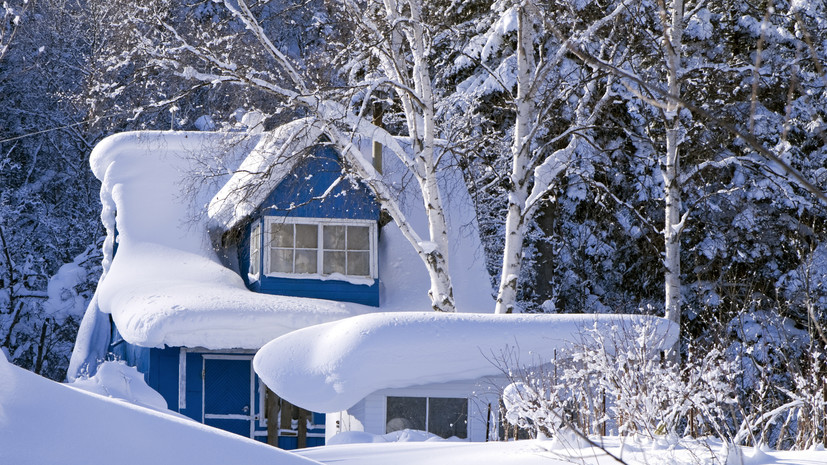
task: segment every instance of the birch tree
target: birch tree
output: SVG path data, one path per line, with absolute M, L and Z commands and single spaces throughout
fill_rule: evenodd
M 652 142 L 649 151 L 663 162 L 650 173 L 662 177 L 664 222 L 661 232 L 663 241 L 664 305 L 666 315 L 674 321 L 681 322 L 682 287 L 681 260 L 687 260 L 680 247 L 686 231 L 692 231 L 692 260 L 697 263 L 701 255 L 737 262 L 753 260 L 759 256 L 767 257 L 768 272 L 778 268 L 779 262 L 770 254 L 785 255 L 781 251 L 768 253 L 771 248 L 784 249 L 784 244 L 764 244 L 747 253 L 738 252 L 732 258 L 726 257 L 727 249 L 734 246 L 701 225 L 706 221 L 730 218 L 730 228 L 753 230 L 758 221 L 753 212 L 783 216 L 783 209 L 796 205 L 799 210 L 787 214 L 801 216 L 804 209 L 818 216 L 818 199 L 824 199 L 823 189 L 806 178 L 819 179 L 818 171 L 812 171 L 812 158 L 823 160 L 823 150 L 818 143 L 806 142 L 797 149 L 787 143 L 786 124 L 804 140 L 814 141 L 823 130 L 821 121 L 812 111 L 809 97 L 817 85 L 796 100 L 797 82 L 812 81 L 821 59 L 816 48 L 811 48 L 810 73 L 800 71 L 798 65 L 788 67 L 777 59 L 782 56 L 801 64 L 808 28 L 795 14 L 779 15 L 778 25 L 769 26 L 767 13 L 763 22 L 744 16 L 737 20 L 752 33 L 751 58 L 744 59 L 744 37 L 715 36 L 712 20 L 727 21 L 728 10 L 701 2 L 692 4 L 687 12 L 680 1 L 659 2 L 658 15 L 650 20 L 652 30 L 658 31 L 659 42 L 644 34 L 633 34 L 630 46 L 637 40 L 636 56 L 627 67 L 605 62 L 574 41 L 569 41 L 569 49 L 584 61 L 616 75 L 626 88 L 618 94 L 628 101 L 628 106 L 657 116 L 662 132 L 649 123 L 646 136 Z M 777 114 L 779 92 L 764 94 L 768 105 L 762 105 L 759 81 L 764 74 L 767 79 L 790 88 L 786 97 L 787 117 Z M 775 51 L 769 59 L 779 67 L 771 70 L 757 59 L 762 55 L 762 37 L 774 43 Z M 792 199 L 769 209 L 754 204 L 772 197 L 771 191 Z M 791 110 L 805 105 L 810 107 L 798 114 L 811 122 L 792 124 Z M 630 18 L 647 18 L 644 3 L 632 5 Z M 723 295 L 712 292 L 708 301 L 717 306 Z M 723 47 L 714 48 L 707 42 L 726 40 Z M 787 222 L 782 220 L 770 228 L 785 229 Z M 763 122 L 754 129 L 748 122 L 754 118 Z M 704 268 L 696 265 L 693 271 L 699 276 L 705 273 Z M 730 229 L 723 232 L 724 236 L 734 238 L 736 234 Z M 692 216 L 703 223 L 693 227 Z M 797 30 L 798 40 L 786 31 Z M 686 31 L 691 31 L 690 41 L 685 43 Z M 655 61 L 649 49 L 659 51 Z M 772 289 L 762 289 L 763 295 L 771 295 Z M 803 175 L 793 166 L 809 170 Z M 807 150 L 811 156 L 801 156 L 800 150 Z M 693 150 L 682 150 L 688 143 Z M 732 213 L 721 214 L 722 207 Z M 798 234 L 790 231 L 779 236 Z
M 668 91 L 674 98 L 666 101 L 663 115 L 666 134 L 665 170 L 663 171 L 665 194 L 665 223 L 663 229 L 665 248 L 664 264 L 665 270 L 665 317 L 679 325 L 681 314 L 681 244 L 680 239 L 683 222 L 681 207 L 681 188 L 679 183 L 680 165 L 680 151 L 682 124 L 677 101 L 681 97 L 680 79 L 682 58 L 681 54 L 684 17 L 684 7 L 683 0 L 671 0 L 668 11 L 664 0 L 658 0 L 662 25 L 662 45 L 666 68 Z
M 437 148 L 437 130 L 434 117 L 435 97 L 432 85 L 427 24 L 419 0 L 372 2 L 345 1 L 325 13 L 348 19 L 352 35 L 344 51 L 354 53 L 360 61 L 356 64 L 345 54 L 344 63 L 353 68 L 346 83 L 334 75 L 332 83 L 298 57 L 293 57 L 272 39 L 261 19 L 273 14 L 273 5 L 248 3 L 241 0 L 221 2 L 219 27 L 202 28 L 203 23 L 184 26 L 169 19 L 177 14 L 151 4 L 135 10 L 133 19 L 138 35 L 137 45 L 150 47 L 145 51 L 151 64 L 166 70 L 197 87 L 215 85 L 231 85 L 257 92 L 285 105 L 297 107 L 309 117 L 302 119 L 310 127 L 320 129 L 340 151 L 346 168 L 369 186 L 380 203 L 416 251 L 429 273 L 431 285 L 429 295 L 435 311 L 455 311 L 448 257 L 447 226 L 437 176 L 440 154 Z M 373 139 L 399 158 L 419 185 L 428 222 L 427 236 L 422 237 L 407 220 L 392 189 L 384 183 L 380 174 L 362 154 L 354 137 Z M 398 135 L 373 124 L 368 113 L 377 91 L 384 91 L 394 103 L 401 106 L 404 126 Z
M 489 141 L 496 145 L 498 137 L 506 137 L 510 144 L 507 158 L 486 169 L 487 176 L 476 180 L 478 190 L 487 183 L 503 186 L 501 195 L 506 199 L 503 250 L 498 266 L 499 282 L 495 313 L 511 313 L 515 310 L 527 233 L 538 211 L 550 198 L 550 193 L 559 187 L 559 176 L 568 170 L 573 177 L 578 175 L 572 160 L 581 156 L 588 157 L 586 146 L 593 142 L 590 129 L 611 99 L 613 79 L 602 79 L 595 68 L 583 67 L 571 60 L 565 43 L 552 35 L 553 23 L 568 24 L 576 22 L 578 11 L 573 4 L 549 4 L 538 1 L 520 2 L 500 1 L 493 4 L 494 19 L 485 33 L 472 38 L 454 62 L 459 71 L 470 67 L 474 73 L 458 85 L 452 99 L 461 112 L 473 108 L 468 118 L 480 118 L 493 94 L 501 95 L 512 126 L 503 133 L 501 128 L 494 127 Z M 624 10 L 622 2 L 584 29 L 571 31 L 573 41 L 591 41 L 598 33 L 610 36 L 617 32 L 616 22 Z M 620 59 L 617 50 L 605 46 L 596 52 L 609 61 Z M 472 139 L 479 130 L 474 123 L 466 123 Z M 508 173 L 504 176 L 499 172 L 506 169 Z
M 511 152 L 512 162 L 508 198 L 508 211 L 505 223 L 505 241 L 500 281 L 495 313 L 511 313 L 514 307 L 527 226 L 541 204 L 556 186 L 555 178 L 572 164 L 572 156 L 577 156 L 580 144 L 590 142 L 589 127 L 593 126 L 613 95 L 613 78 L 603 81 L 595 68 L 584 67 L 581 80 L 570 84 L 574 95 L 578 95 L 578 102 L 573 108 L 574 116 L 564 129 L 543 141 L 537 140 L 545 119 L 554 117 L 547 114 L 549 94 L 559 98 L 572 98 L 549 85 L 549 74 L 567 68 L 566 57 L 568 51 L 563 43 L 552 41 L 551 27 L 553 10 L 540 3 L 525 2 L 516 5 L 518 20 L 516 56 L 517 66 L 517 91 L 514 101 L 516 116 Z M 607 29 L 609 37 L 616 32 L 617 20 L 625 10 L 626 4 L 622 2 L 581 31 L 573 32 L 570 40 L 578 42 L 592 40 L 596 34 Z M 620 59 L 613 47 L 602 47 L 597 52 L 602 58 L 612 61 Z M 555 144 L 563 147 L 553 151 Z

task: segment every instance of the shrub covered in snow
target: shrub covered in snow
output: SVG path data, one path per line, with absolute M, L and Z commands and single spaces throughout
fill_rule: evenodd
M 504 418 L 508 424 L 527 429 L 532 436 L 555 434 L 563 427 L 573 427 L 587 434 L 641 434 L 651 438 L 664 434 L 714 433 L 719 436 L 727 436 L 721 425 L 727 423 L 729 408 L 737 401 L 734 397 L 734 378 L 737 373 L 736 364 L 722 360 L 720 351 L 714 349 L 687 362 L 682 370 L 662 358 L 658 351 L 645 346 L 643 338 L 651 328 L 641 325 L 627 328 L 616 327 L 610 332 L 591 331 L 580 346 L 560 352 L 554 360 L 541 371 L 511 371 L 513 382 L 505 388 L 503 394 Z
M 770 373 L 771 365 L 757 362 L 760 353 L 734 352 L 718 346 L 690 347 L 681 365 L 677 365 L 639 343 L 648 330 L 644 324 L 629 328 L 616 328 L 611 332 L 590 331 L 583 344 L 558 352 L 554 360 L 540 369 L 524 370 L 505 357 L 499 361 L 512 382 L 502 390 L 503 414 L 507 436 L 521 433 L 532 437 L 555 436 L 566 430 L 598 435 L 643 436 L 650 439 L 712 436 L 721 440 L 731 451 L 742 445 L 769 445 L 779 448 L 807 449 L 823 443 L 827 404 L 827 378 L 823 353 L 819 352 L 789 365 L 790 385 L 772 383 L 783 379 L 776 373 Z

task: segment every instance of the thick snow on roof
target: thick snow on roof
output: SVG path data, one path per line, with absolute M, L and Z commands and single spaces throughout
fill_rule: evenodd
M 296 331 L 278 338 L 261 348 L 254 359 L 254 369 L 272 391 L 292 403 L 313 411 L 334 412 L 347 409 L 372 392 L 384 388 L 396 388 L 433 383 L 473 379 L 501 374 L 504 369 L 548 363 L 556 352 L 589 340 L 589 331 L 596 330 L 604 334 L 629 331 L 636 325 L 646 325 L 646 347 L 659 348 L 672 346 L 678 339 L 678 328 L 672 323 L 659 317 L 618 315 L 576 315 L 526 314 L 520 315 L 415 313 L 379 313 L 359 316 Z M 503 357 L 509 366 L 501 366 Z
M 94 173 L 101 181 L 102 220 L 109 234 L 104 247 L 104 272 L 94 300 L 84 320 L 95 320 L 97 312 L 110 313 L 122 337 L 128 342 L 147 347 L 176 346 L 203 347 L 211 349 L 242 348 L 255 349 L 272 339 L 296 329 L 374 311 L 373 307 L 324 300 L 256 294 L 247 289 L 239 275 L 221 264 L 210 239 L 210 229 L 226 230 L 251 213 L 296 163 L 290 157 L 318 139 L 318 134 L 300 130 L 301 121 L 263 136 L 234 133 L 136 132 L 112 135 L 98 144 L 89 159 Z M 465 311 L 489 311 L 493 304 L 471 203 L 460 177 L 444 175 L 443 183 L 451 192 L 453 211 L 449 211 L 456 306 Z M 384 226 L 379 242 L 380 304 L 383 311 L 429 310 L 429 278 L 420 259 L 395 225 Z M 409 220 L 423 232 L 428 231 L 425 215 L 415 182 L 404 182 L 404 172 L 393 172 L 393 161 L 388 159 L 388 178 L 399 185 L 400 198 L 408 200 Z M 96 352 L 77 347 L 72 362 L 76 367 Z M 84 321 L 80 339 L 94 341 L 98 331 Z M 245 199 L 240 193 L 242 187 L 254 182 L 256 186 Z
M 97 289 L 97 303 L 103 312 L 110 313 L 124 339 L 131 343 L 151 347 L 167 345 L 212 348 L 257 348 L 274 337 L 304 326 L 320 323 L 367 311 L 364 306 L 313 299 L 301 299 L 255 294 L 246 289 L 240 276 L 221 264 L 212 246 L 206 227 L 206 206 L 221 182 L 208 184 L 193 182 L 198 167 L 216 169 L 218 163 L 232 164 L 252 151 L 257 138 L 235 134 L 150 132 L 134 132 L 108 137 L 97 146 L 91 156 L 92 170 L 101 181 L 102 219 L 108 233 L 104 258 L 105 274 Z M 111 254 L 116 228 L 118 240 L 116 254 Z
M 208 207 L 210 229 L 229 230 L 254 212 L 266 198 L 291 171 L 302 157 L 293 155 L 318 142 L 321 132 L 312 125 L 307 124 L 309 120 L 301 119 L 279 127 L 263 136 L 261 142 L 245 158 L 228 182 L 221 188 L 211 200 Z
M 490 278 L 485 267 L 484 253 L 481 243 L 474 207 L 461 174 L 455 167 L 443 167 L 437 173 L 448 227 L 449 261 L 454 297 L 457 311 L 463 313 L 493 313 L 494 303 Z M 392 222 L 382 228 L 379 244 L 380 270 L 380 293 L 381 311 L 419 311 L 432 309 L 427 293 L 430 285 L 429 276 L 421 260 L 397 226 Z M 399 160 L 386 152 L 383 161 L 383 181 L 399 194 L 397 198 L 408 221 L 424 241 L 428 239 L 428 221 L 419 187 Z
M 50 381 L 7 362 L 5 355 L 0 351 L 0 453 L 0 464 L 62 464 L 107 465 L 114 463 L 129 465 L 144 465 L 162 463 L 186 465 L 230 464 L 234 463 L 299 465 L 318 463 L 246 438 L 209 427 L 196 422 Z

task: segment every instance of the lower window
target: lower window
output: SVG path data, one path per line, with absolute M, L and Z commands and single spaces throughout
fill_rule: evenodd
M 463 439 L 467 438 L 467 422 L 468 400 L 463 398 L 413 397 L 397 397 L 387 396 L 386 433 L 406 429 L 411 429 L 427 431 L 443 438 L 456 437 Z

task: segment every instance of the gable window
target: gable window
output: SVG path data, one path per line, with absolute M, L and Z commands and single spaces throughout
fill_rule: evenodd
M 270 217 L 265 221 L 265 274 L 272 276 L 293 276 L 297 275 L 338 276 L 357 278 L 376 278 L 375 248 L 376 240 L 376 223 L 371 221 Z
M 386 433 L 406 429 L 411 429 L 427 431 L 443 438 L 456 437 L 463 439 L 467 439 L 467 426 L 468 400 L 464 398 L 414 397 L 400 397 L 388 396 L 386 406 Z

